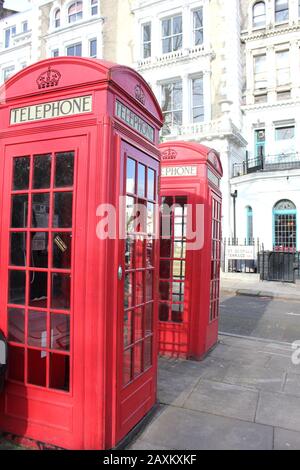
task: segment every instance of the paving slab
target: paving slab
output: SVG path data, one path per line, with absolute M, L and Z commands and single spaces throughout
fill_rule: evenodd
M 211 413 L 216 415 L 229 417 L 249 421 L 254 421 L 257 406 L 259 391 L 249 390 L 239 386 L 223 383 L 204 380 L 200 380 L 184 403 L 184 408 Z
M 295 431 L 300 431 L 300 396 L 295 396 L 284 393 L 277 393 L 261 392 L 259 399 L 255 422 L 259 423 Z
M 274 450 L 300 450 L 300 432 L 297 432 L 283 429 L 279 428 L 275 428 L 274 435 Z
M 270 368 L 257 366 L 252 364 L 248 365 L 242 364 L 234 364 L 229 369 L 224 379 L 224 382 L 251 388 L 258 390 L 262 390 L 278 392 L 281 391 L 284 384 L 286 375 L 284 371 L 280 369 L 272 369 Z
M 142 441 L 150 446 L 161 446 L 165 448 L 179 450 L 219 450 L 223 449 L 242 450 L 271 450 L 273 445 L 273 431 L 272 427 L 248 422 L 180 408 L 168 406 L 160 414 L 142 434 L 136 442 L 132 444 L 132 448 L 139 445 L 139 441 Z
M 287 375 L 285 385 L 283 391 L 286 393 L 291 394 L 296 396 L 300 396 L 300 376 L 299 374 L 295 374 L 291 372 L 288 372 Z

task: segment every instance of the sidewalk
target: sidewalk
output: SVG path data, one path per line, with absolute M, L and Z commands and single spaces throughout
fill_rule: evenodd
M 292 350 L 290 344 L 221 335 L 219 345 L 201 362 L 186 361 L 160 358 L 159 387 L 159 397 L 160 407 L 159 412 L 131 445 L 128 449 L 165 450 L 240 449 L 259 450 L 300 449 L 300 366 L 294 366 L 291 361 Z
M 300 283 L 293 284 L 289 283 L 265 281 L 259 281 L 259 274 L 229 273 L 221 273 L 221 293 L 224 294 L 249 295 L 254 296 L 270 297 L 275 299 L 292 300 L 300 301 Z

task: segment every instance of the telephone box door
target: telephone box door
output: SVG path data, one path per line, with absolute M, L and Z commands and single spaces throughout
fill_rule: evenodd
M 156 212 L 158 201 L 158 178 L 159 166 L 158 161 L 146 154 L 123 142 L 121 153 L 123 173 L 121 184 L 121 193 L 125 199 L 125 239 L 120 241 L 119 268 L 123 275 L 119 277 L 119 341 L 120 349 L 118 354 L 119 360 L 117 402 L 117 421 L 116 436 L 118 441 L 124 437 L 155 403 L 156 397 L 156 338 L 154 332 L 154 323 L 157 317 L 156 283 L 158 278 L 156 270 L 158 256 Z
M 75 246 L 80 240 L 75 231 L 75 221 L 83 212 L 84 197 L 76 199 L 81 183 L 77 176 L 84 173 L 84 158 L 85 138 L 74 137 L 10 145 L 6 145 L 4 167 L 4 173 L 1 262 L 1 303 L 0 326 L 7 334 L 9 349 L 9 363 L 8 382 L 0 418 L 0 427 L 17 435 L 25 434 L 43 441 L 43 432 L 46 442 L 67 448 L 82 448 L 83 431 L 82 414 L 82 354 L 79 332 L 83 326 L 83 315 L 80 309 L 81 295 L 78 288 L 75 293 L 74 285 L 76 281 L 75 268 L 77 261 Z

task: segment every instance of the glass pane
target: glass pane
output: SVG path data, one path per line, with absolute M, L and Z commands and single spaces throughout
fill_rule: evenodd
M 124 330 L 123 334 L 124 344 L 124 348 L 125 348 L 131 344 L 132 344 L 133 340 L 133 330 L 132 323 L 133 313 L 130 309 L 130 311 L 125 311 L 124 314 Z
M 169 239 L 161 239 L 160 244 L 160 256 L 163 258 L 170 258 L 171 256 L 171 240 Z
M 43 308 L 47 307 L 48 286 L 47 285 L 47 272 L 30 271 L 29 275 L 30 281 L 30 305 L 38 308 L 42 307 Z
M 152 267 L 153 265 L 153 257 L 154 251 L 153 253 L 154 247 L 153 245 L 154 243 L 152 239 L 147 239 L 146 242 L 146 267 Z
M 52 273 L 52 284 L 51 307 L 53 308 L 66 310 L 70 309 L 70 275 L 64 274 Z
M 74 168 L 74 152 L 63 152 L 56 154 L 55 177 L 55 186 L 56 188 L 60 187 L 64 187 L 73 186 Z
M 19 157 L 13 159 L 13 190 L 21 190 L 28 189 L 29 187 L 29 180 L 30 162 L 30 158 L 28 157 Z
M 51 167 L 51 157 L 50 153 L 45 155 L 38 155 L 34 156 L 34 166 L 33 189 L 42 189 L 50 187 Z
M 36 385 L 46 387 L 46 359 L 47 353 L 43 351 L 28 349 L 28 383 Z
M 72 192 L 64 192 L 60 193 L 54 193 L 54 208 L 53 227 L 68 228 L 72 228 L 72 216 L 73 196 Z
M 145 276 L 146 276 L 145 287 L 145 302 L 147 302 L 153 300 L 153 271 L 151 270 L 147 270 Z
M 147 24 L 143 25 L 143 41 L 146 42 L 151 41 L 151 24 Z
M 174 244 L 174 258 L 185 258 L 186 254 L 186 242 L 181 240 L 176 241 L 175 239 Z
M 10 264 L 16 266 L 25 266 L 26 264 L 26 236 L 27 236 L 25 232 L 19 232 L 15 233 L 11 233 L 10 236 Z
M 143 370 L 142 350 L 142 342 L 139 343 L 134 346 L 134 375 L 135 377 L 141 374 Z
M 163 279 L 168 279 L 171 277 L 170 268 L 170 261 L 168 260 L 161 260 L 160 263 L 160 277 Z
M 10 308 L 8 311 L 8 341 L 19 343 L 25 343 L 25 315 L 23 309 L 19 309 Z
M 52 349 L 70 351 L 70 318 L 68 315 L 58 314 L 51 314 L 51 341 L 50 346 Z
M 125 309 L 129 308 L 133 306 L 133 282 L 134 274 L 129 273 L 125 275 L 124 284 L 124 307 Z
M 172 322 L 179 323 L 183 322 L 183 304 L 173 304 L 172 307 Z
M 182 16 L 178 16 L 173 18 L 173 34 L 178 34 L 182 32 Z
M 126 385 L 131 381 L 131 377 L 132 357 L 132 348 L 129 349 L 125 351 L 124 350 L 123 361 L 123 384 Z
M 135 305 L 139 305 L 143 303 L 144 301 L 144 272 L 142 271 L 137 271 L 136 274 L 135 293 Z
M 184 300 L 184 291 L 185 283 L 183 282 L 173 282 L 172 287 L 172 296 L 173 302 L 183 302 Z
M 199 45 L 203 44 L 203 30 L 196 30 L 195 33 L 195 44 L 196 46 Z
M 31 226 L 39 228 L 47 228 L 49 225 L 49 193 L 42 193 L 40 194 L 34 194 L 32 197 L 32 215 Z
M 185 262 L 183 261 L 182 261 L 177 260 L 173 261 L 173 277 L 175 278 L 184 279 L 185 277 Z
M 146 168 L 144 165 L 140 164 L 138 164 L 138 193 L 139 197 L 145 197 L 145 190 L 146 172 Z
M 162 21 L 162 33 L 163 37 L 172 35 L 171 34 L 171 19 L 167 19 Z
M 26 275 L 25 271 L 10 271 L 9 274 L 9 303 L 14 304 L 25 304 L 25 291 Z
M 65 233 L 53 233 L 53 243 L 52 247 L 53 251 L 53 260 L 52 265 L 54 268 L 65 269 L 70 269 L 71 265 L 71 253 L 72 233 Z
M 28 345 L 43 348 L 47 347 L 47 312 L 29 311 L 28 318 Z
M 127 195 L 126 200 L 126 231 L 127 233 L 131 233 L 135 231 L 135 224 L 136 226 L 135 218 L 134 205 L 135 199 L 132 197 L 128 197 Z
M 153 169 L 148 168 L 148 199 L 154 200 L 155 198 L 155 173 Z
M 20 382 L 24 382 L 24 362 L 25 356 L 24 349 L 19 347 L 9 346 L 9 352 L 8 371 L 8 375 L 9 379 L 14 380 Z
M 36 233 L 31 233 L 31 253 L 30 266 L 36 267 L 40 267 L 44 268 L 48 267 L 48 232 L 38 232 Z
M 134 267 L 134 245 L 135 243 L 133 238 L 127 238 L 125 242 L 125 268 L 126 270 L 135 268 Z
M 69 391 L 70 381 L 69 377 L 70 375 L 70 361 L 68 356 L 56 354 L 50 354 L 50 379 L 49 384 L 50 388 L 65 391 Z
M 159 308 L 159 320 L 162 321 L 169 321 L 169 305 L 165 303 L 160 303 Z
M 152 203 L 148 203 L 147 206 L 147 234 L 151 236 L 152 235 L 155 233 L 155 205 Z
M 163 300 L 169 300 L 170 294 L 170 283 L 168 282 L 160 282 L 160 289 L 159 287 L 160 295 L 160 299 Z
M 152 333 L 153 329 L 153 303 L 149 303 L 145 305 L 145 336 L 146 336 Z
M 135 332 L 134 342 L 135 341 L 140 340 L 143 336 L 143 309 L 141 306 L 140 308 L 136 308 L 134 311 Z
M 20 228 L 27 227 L 27 223 L 28 203 L 28 195 L 15 195 L 13 196 L 12 197 L 12 204 L 11 223 L 11 227 L 14 228 Z
M 148 369 L 152 364 L 152 336 L 149 337 L 144 340 L 144 370 Z
M 136 162 L 133 160 L 129 158 L 127 160 L 127 171 L 126 188 L 126 192 L 129 193 L 135 193 L 135 188 L 136 168 Z

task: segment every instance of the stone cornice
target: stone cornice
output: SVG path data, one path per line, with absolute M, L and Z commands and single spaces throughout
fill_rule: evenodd
M 273 26 L 270 28 L 261 29 L 253 31 L 250 33 L 247 31 L 242 31 L 241 36 L 241 40 L 247 42 L 261 39 L 265 39 L 271 37 L 277 37 L 280 35 L 282 35 L 295 32 L 300 32 L 300 24 L 294 24 L 296 25 L 281 26 L 277 27 Z

